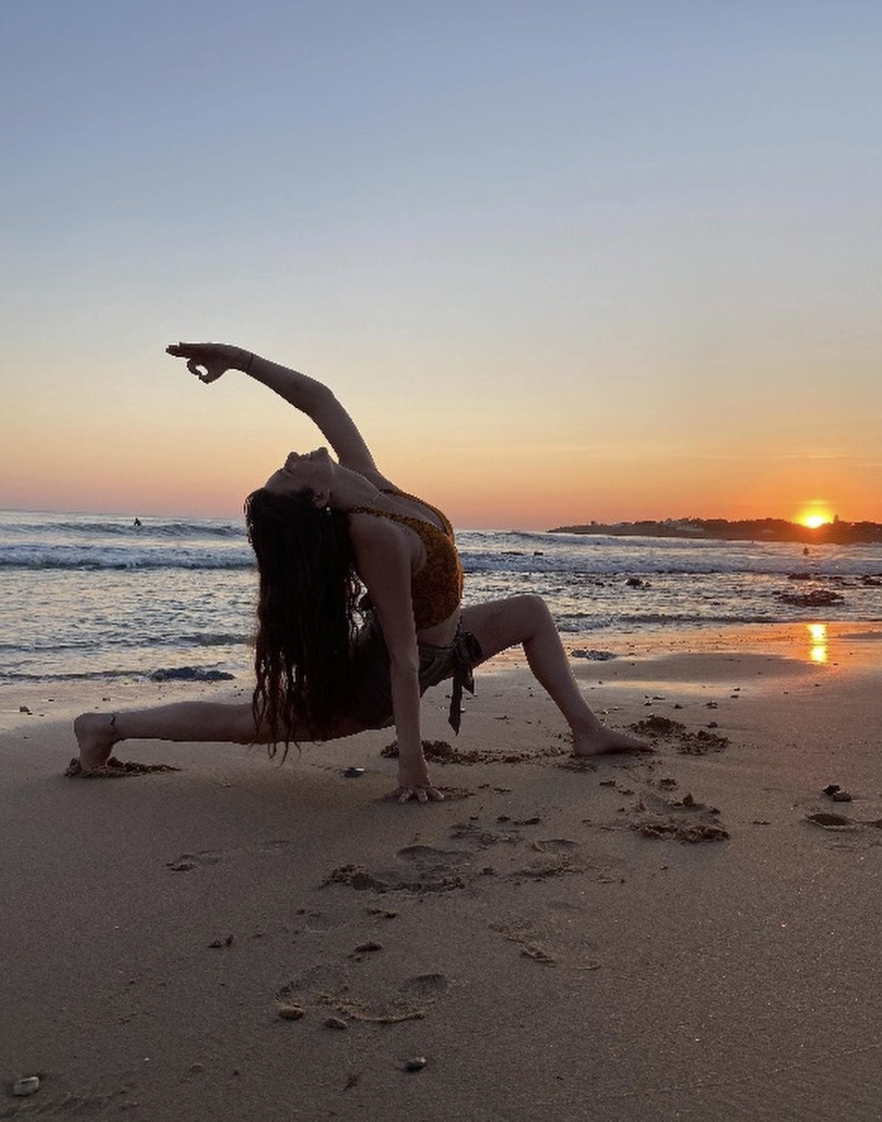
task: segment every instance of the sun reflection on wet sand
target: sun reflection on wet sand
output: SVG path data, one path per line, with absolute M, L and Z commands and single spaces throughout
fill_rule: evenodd
M 806 625 L 810 639 L 809 657 L 810 661 L 816 664 L 826 664 L 828 660 L 828 644 L 827 625 L 823 623 L 810 623 Z

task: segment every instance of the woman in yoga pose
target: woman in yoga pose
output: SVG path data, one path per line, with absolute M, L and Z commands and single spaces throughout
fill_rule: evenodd
M 180 343 L 166 348 L 171 355 L 186 359 L 189 370 L 207 385 L 234 369 L 265 385 L 313 421 L 334 450 L 336 459 L 323 447 L 304 454 L 290 452 L 281 468 L 245 500 L 246 520 L 259 571 L 258 629 L 255 654 L 256 684 L 251 704 L 188 702 L 112 714 L 83 714 L 74 722 L 83 770 L 102 766 L 118 741 L 136 739 L 267 744 L 271 753 L 294 742 L 327 740 L 394 724 L 398 743 L 398 799 L 424 802 L 443 798 L 429 776 L 420 735 L 420 697 L 427 688 L 449 678 L 452 682 L 451 723 L 458 732 L 463 688 L 473 690 L 472 667 L 509 647 L 522 643 L 530 668 L 569 723 L 576 757 L 645 749 L 643 742 L 605 727 L 587 705 L 574 678 L 549 611 L 540 597 L 525 594 L 461 609 L 462 570 L 449 521 L 440 510 L 395 486 L 380 470 L 355 424 L 330 389 L 312 378 L 232 345 Z

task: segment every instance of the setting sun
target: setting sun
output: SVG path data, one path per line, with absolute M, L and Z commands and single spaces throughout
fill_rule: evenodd
M 811 529 L 816 529 L 833 521 L 833 516 L 824 511 L 814 508 L 804 512 L 799 515 L 796 520 L 800 524 Z

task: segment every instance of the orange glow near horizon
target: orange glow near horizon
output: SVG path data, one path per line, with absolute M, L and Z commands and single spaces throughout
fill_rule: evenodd
M 388 418 L 368 417 L 366 431 L 380 430 L 374 443 L 379 464 L 394 482 L 443 508 L 459 529 L 548 529 L 558 526 L 690 517 L 739 519 L 783 518 L 813 529 L 833 521 L 837 509 L 847 521 L 879 521 L 880 472 L 838 466 L 836 475 L 806 483 L 805 472 L 786 472 L 778 465 L 770 483 L 770 463 L 759 454 L 735 473 L 731 460 L 669 455 L 628 446 L 594 449 L 568 445 L 491 442 L 480 436 L 440 446 L 428 457 L 424 440 L 406 429 L 403 435 L 393 432 Z M 268 399 L 256 398 L 253 407 L 244 387 L 234 385 L 207 422 L 202 399 L 184 399 L 183 406 L 151 418 L 146 402 L 135 423 L 115 424 L 111 416 L 99 417 L 100 439 L 94 436 L 96 418 L 91 418 L 88 439 L 70 431 L 47 407 L 42 418 L 39 439 L 23 428 L 0 442 L 0 507 L 93 511 L 131 515 L 205 515 L 239 519 L 245 495 L 264 481 L 290 448 L 314 447 L 318 437 L 308 421 L 295 421 Z
M 544 529 L 591 522 L 622 522 L 673 517 L 784 518 L 814 530 L 833 521 L 829 508 L 751 494 L 749 503 L 714 486 L 710 494 L 693 478 L 682 482 L 671 472 L 657 471 L 666 486 L 654 489 L 644 474 L 635 484 L 630 473 L 622 471 L 617 479 L 590 471 L 568 483 L 560 474 L 526 469 L 511 457 L 494 471 L 480 455 L 470 458 L 451 456 L 441 479 L 434 465 L 400 456 L 385 469 L 395 482 L 441 506 L 459 529 Z M 84 449 L 72 463 L 58 464 L 37 463 L 37 454 L 25 449 L 15 466 L 19 471 L 7 473 L 0 508 L 74 510 L 129 514 L 240 517 L 244 496 L 268 476 L 279 457 L 269 450 L 237 449 L 222 459 L 194 438 L 185 455 L 163 448 L 160 457 L 152 457 L 139 447 Z M 878 520 L 878 512 L 867 503 L 844 512 L 849 520 Z

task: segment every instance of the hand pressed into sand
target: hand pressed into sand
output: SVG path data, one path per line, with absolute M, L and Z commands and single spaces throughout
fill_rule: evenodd
M 402 803 L 409 801 L 412 797 L 422 804 L 430 801 L 443 801 L 444 796 L 433 784 L 429 776 L 425 759 L 420 751 L 419 757 L 411 760 L 399 757 L 398 778 L 398 787 L 393 794 Z

